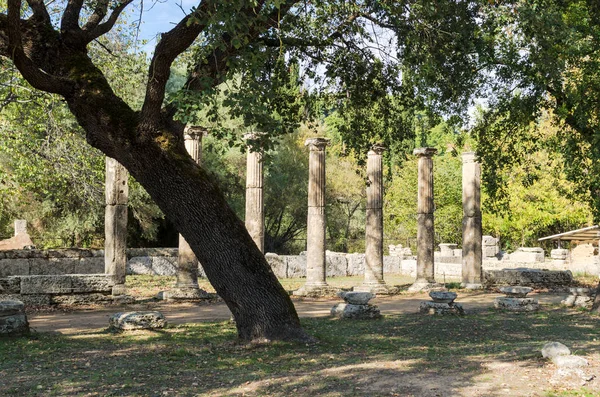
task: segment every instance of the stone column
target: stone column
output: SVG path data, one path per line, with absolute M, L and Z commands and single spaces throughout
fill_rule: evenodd
M 199 288 L 198 283 L 198 272 L 199 262 L 190 246 L 180 233 L 178 248 L 178 262 L 175 287 L 162 293 L 163 299 L 170 300 L 184 300 L 203 299 L 208 297 L 207 292 Z M 185 145 L 186 149 L 194 161 L 200 165 L 202 158 L 202 138 L 203 130 L 196 127 L 187 127 L 184 133 Z
M 433 161 L 432 157 L 437 153 L 437 149 L 425 147 L 415 149 L 414 154 L 419 157 L 418 164 L 418 193 L 417 216 L 418 221 L 417 238 L 417 277 L 415 282 L 408 290 L 412 292 L 428 290 L 441 286 L 435 283 L 434 260 L 434 201 L 433 178 Z
M 253 151 L 249 146 L 247 150 L 247 164 L 245 210 L 245 225 L 252 238 L 260 250 L 264 253 L 264 220 L 263 197 L 263 163 L 262 159 L 263 155 L 261 149 Z M 258 137 L 254 134 L 247 134 L 244 139 L 252 140 Z
M 476 156 L 474 152 L 466 152 L 462 154 L 463 165 L 462 170 L 462 198 L 463 212 L 462 231 L 463 235 L 462 272 L 462 286 L 468 289 L 482 289 L 482 223 L 480 191 L 481 179 L 481 170 L 480 165 L 476 160 Z
M 325 243 L 326 231 L 325 200 L 325 148 L 329 143 L 329 139 L 321 138 L 306 139 L 305 145 L 310 148 L 309 168 L 308 205 L 307 232 L 307 255 L 306 282 L 299 290 L 294 291 L 294 295 L 309 296 L 319 296 L 335 293 L 337 289 L 330 287 L 326 281 L 326 268 Z
M 106 157 L 105 163 L 106 167 L 105 184 L 105 274 L 114 276 L 115 284 L 113 288 L 113 295 L 122 295 L 126 292 L 125 287 L 126 269 L 127 261 L 126 254 L 127 220 L 128 212 L 127 208 L 128 198 L 128 171 L 119 163 L 114 159 Z
M 382 157 L 385 147 L 379 144 L 375 144 L 368 153 L 367 166 L 367 189 L 366 187 L 367 199 L 366 212 L 365 257 L 366 261 L 365 266 L 364 281 L 362 285 L 353 289 L 356 291 L 370 292 L 377 294 L 388 294 L 392 291 L 385 283 L 383 273 L 383 164 Z

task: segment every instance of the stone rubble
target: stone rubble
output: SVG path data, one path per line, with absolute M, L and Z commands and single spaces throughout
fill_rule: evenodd
M 561 304 L 567 307 L 577 307 L 590 308 L 593 304 L 594 299 L 593 295 L 594 291 L 588 288 L 583 288 L 577 287 L 575 288 L 570 288 L 569 290 L 571 294 L 564 299 Z
M 589 366 L 588 360 L 583 357 L 575 355 L 571 355 L 570 348 L 559 342 L 549 342 L 544 345 L 541 352 L 543 357 L 551 360 L 557 368 L 550 380 L 551 384 L 563 386 L 578 387 L 584 386 L 588 382 L 594 379 L 596 375 L 587 373 L 582 368 Z
M 109 328 L 119 330 L 128 330 L 151 329 L 163 328 L 168 324 L 163 314 L 157 311 L 139 311 L 137 312 L 122 312 L 113 314 L 109 318 Z

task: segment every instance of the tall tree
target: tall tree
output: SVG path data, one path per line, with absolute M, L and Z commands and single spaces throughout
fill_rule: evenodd
M 136 111 L 118 96 L 88 53 L 89 44 L 110 31 L 121 14 L 135 0 L 64 0 L 49 3 L 58 13 L 49 13 L 44 0 L 8 0 L 0 18 L 0 55 L 10 59 L 22 75 L 34 88 L 62 96 L 84 130 L 88 143 L 123 164 L 143 187 L 189 243 L 202 264 L 211 283 L 233 313 L 240 339 L 306 339 L 291 301 L 239 220 L 207 172 L 195 164 L 185 150 L 183 139 L 184 124 L 174 116 L 184 119 L 191 106 L 208 106 L 218 86 L 226 80 L 235 84 L 226 103 L 234 116 L 243 115 L 245 123 L 275 134 L 289 131 L 297 126 L 297 106 L 286 89 L 288 61 L 301 62 L 314 80 L 322 79 L 339 102 L 355 105 L 380 99 L 382 108 L 390 104 L 384 99 L 391 93 L 408 105 L 423 93 L 402 82 L 405 77 L 421 74 L 425 83 L 441 79 L 453 84 L 439 86 L 433 102 L 461 104 L 459 100 L 471 85 L 471 71 L 476 70 L 472 54 L 480 41 L 476 35 L 478 7 L 474 1 L 407 0 L 370 2 L 337 0 L 304 2 L 292 0 L 217 1 L 203 0 L 168 32 L 162 34 L 150 62 L 142 110 Z M 174 59 L 188 48 L 192 48 L 194 61 L 183 89 L 165 103 L 166 86 Z M 368 125 L 355 123 L 358 127 L 352 134 L 362 138 L 351 142 L 368 146 Z M 392 46 L 380 45 L 386 38 Z

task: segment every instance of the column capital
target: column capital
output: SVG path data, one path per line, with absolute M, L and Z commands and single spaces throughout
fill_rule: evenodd
M 326 146 L 330 145 L 330 139 L 326 138 L 319 137 L 317 138 L 310 138 L 305 141 L 305 146 L 308 146 L 311 151 L 324 151 Z
M 184 138 L 185 140 L 189 140 L 202 139 L 203 135 L 205 135 L 206 131 L 207 130 L 203 127 L 199 126 L 189 126 L 189 125 L 185 127 L 184 132 Z
M 387 147 L 380 143 L 374 143 L 368 153 L 369 157 L 371 155 L 382 155 L 385 150 L 386 152 L 387 148 Z
M 462 155 L 462 162 L 465 163 L 473 163 L 477 162 L 477 157 L 476 152 L 463 152 Z
M 420 158 L 421 157 L 426 157 L 430 158 L 437 153 L 437 149 L 436 148 L 428 147 L 424 147 L 420 148 L 415 148 L 413 152 L 413 154 Z

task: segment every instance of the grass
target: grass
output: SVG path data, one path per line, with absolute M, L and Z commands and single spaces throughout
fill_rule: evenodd
M 90 395 L 99 396 L 236 395 L 281 396 L 296 395 L 327 396 L 426 395 L 436 380 L 452 374 L 458 381 L 441 384 L 443 395 L 456 395 L 469 384 L 486 381 L 490 375 L 482 365 L 491 361 L 543 366 L 539 350 L 548 340 L 559 340 L 571 347 L 574 354 L 597 354 L 600 350 L 600 329 L 597 318 L 580 312 L 555 309 L 534 314 L 516 315 L 489 311 L 463 317 L 442 317 L 411 315 L 390 316 L 376 321 L 344 321 L 332 319 L 303 319 L 303 327 L 320 341 L 310 345 L 278 342 L 264 345 L 246 345 L 235 342 L 236 330 L 231 322 L 191 324 L 166 328 L 160 331 L 139 331 L 117 334 L 95 329 L 80 335 L 40 334 L 29 338 L 0 339 L 0 396 L 53 396 Z M 599 395 L 583 389 L 577 394 L 548 394 L 552 396 Z
M 159 292 L 171 288 L 175 283 L 175 276 L 134 275 L 127 276 L 126 285 L 130 294 L 139 297 L 150 297 L 154 296 Z M 333 286 L 345 289 L 350 289 L 351 287 L 360 285 L 363 280 L 363 276 L 354 276 L 352 277 L 332 277 L 327 279 L 328 283 Z M 396 286 L 407 286 L 413 283 L 415 278 L 408 276 L 395 274 L 393 275 L 386 275 L 386 281 L 389 285 Z M 291 291 L 298 289 L 307 281 L 303 278 L 289 278 L 287 279 L 278 279 L 286 290 Z M 199 279 L 199 286 L 208 292 L 215 293 L 214 289 L 210 284 L 207 279 Z M 449 283 L 450 286 L 459 283 Z

